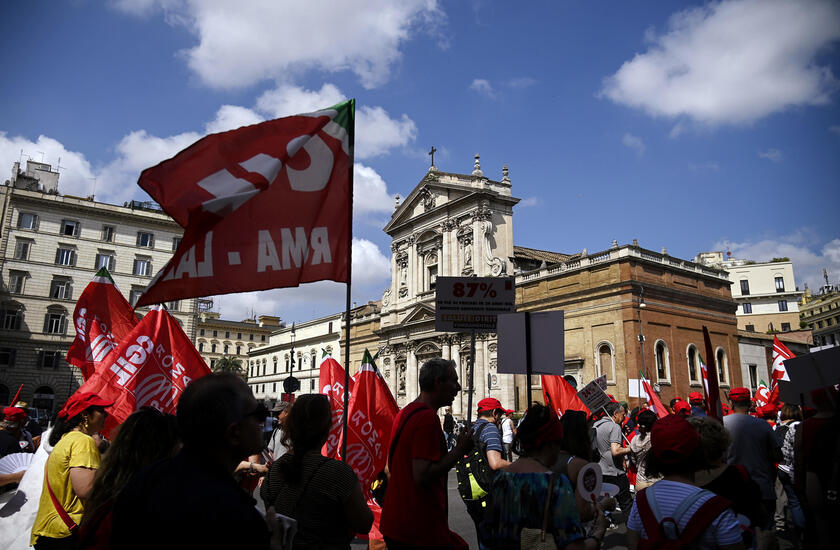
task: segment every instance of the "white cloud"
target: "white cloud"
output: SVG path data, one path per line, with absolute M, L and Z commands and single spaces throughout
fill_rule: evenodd
M 643 110 L 652 116 L 687 117 L 698 122 L 711 125 L 748 123 L 789 107 L 826 104 L 839 86 L 829 67 L 817 65 L 815 57 L 822 49 L 840 38 L 840 4 L 827 0 L 804 0 L 797 2 L 782 0 L 729 0 L 679 12 L 670 18 L 667 32 L 657 36 L 649 34 L 652 43 L 647 52 L 636 55 L 605 81 L 601 94 L 618 103 Z
M 641 155 L 645 153 L 646 148 L 641 138 L 637 136 L 633 135 L 629 133 L 625 133 L 622 139 L 623 145 L 636 152 L 637 155 Z
M 169 22 L 183 25 L 198 37 L 198 44 L 182 52 L 189 66 L 205 84 L 217 88 L 234 88 L 247 87 L 265 79 L 284 78 L 311 69 L 332 72 L 349 70 L 356 74 L 365 88 L 373 88 L 387 81 L 393 67 L 401 57 L 400 47 L 419 31 L 442 37 L 439 29 L 447 21 L 436 0 L 371 0 L 360 2 L 255 0 L 240 2 L 225 0 L 117 0 L 113 5 L 127 14 L 147 16 L 161 8 Z
M 405 146 L 416 139 L 417 127 L 413 120 L 404 113 L 397 119 L 391 117 L 384 108 L 377 106 L 357 106 L 356 117 L 356 133 L 355 156 L 361 160 L 386 154 L 393 148 Z M 285 84 L 278 85 L 275 89 L 265 92 L 257 99 L 256 108 L 272 118 L 319 110 L 345 100 L 344 94 L 334 85 L 327 83 L 322 86 L 320 90 L 308 90 L 301 87 Z
M 490 98 L 495 98 L 495 92 L 492 86 L 488 80 L 484 79 L 474 79 L 470 85 L 470 89 L 480 94 Z
M 766 239 L 758 241 L 735 242 L 723 239 L 714 244 L 712 250 L 729 250 L 735 258 L 746 260 L 768 261 L 775 257 L 788 257 L 792 261 L 797 286 L 802 290 L 806 282 L 813 291 L 824 285 L 822 273 L 823 268 L 827 269 L 831 284 L 840 284 L 840 238 L 835 238 L 819 246 L 808 245 L 820 241 L 807 227 L 791 234 L 775 239 Z
M 41 135 L 34 142 L 22 136 L 8 137 L 5 132 L 0 131 L 0 167 L 3 167 L 6 176 L 0 177 L 0 182 L 6 181 L 10 177 L 13 163 L 22 160 L 20 169 L 25 170 L 27 158 L 50 164 L 54 170 L 59 170 L 59 191 L 63 194 L 67 194 L 85 197 L 93 193 L 95 172 L 90 163 L 82 153 L 68 150 L 63 144 L 52 138 Z
M 216 309 L 221 311 L 223 318 L 238 320 L 248 318 L 253 310 L 258 315 L 276 315 L 289 322 L 307 320 L 329 314 L 343 311 L 345 307 L 345 285 L 327 281 L 313 282 L 299 287 L 233 294 L 214 297 Z M 352 298 L 360 303 L 379 299 L 390 281 L 391 273 L 390 258 L 385 256 L 373 242 L 363 239 L 353 239 L 352 281 L 353 287 Z
M 137 130 L 123 137 L 116 147 L 117 157 L 109 163 L 100 171 L 97 187 L 97 200 L 119 204 L 132 198 L 147 195 L 136 185 L 141 171 L 170 158 L 202 137 L 198 132 L 187 132 L 172 136 L 160 137 L 148 134 L 145 130 Z
M 370 214 L 392 212 L 394 208 L 395 196 L 388 193 L 386 183 L 374 169 L 358 163 L 354 164 L 354 216 L 361 217 Z
M 521 200 L 516 206 L 523 208 L 536 206 L 542 204 L 542 200 L 538 197 L 532 196 Z
M 244 107 L 232 105 L 224 105 L 217 111 L 215 119 L 205 125 L 205 129 L 206 133 L 216 133 L 231 130 L 261 122 L 266 119 L 250 109 Z
M 780 150 L 771 148 L 765 151 L 760 151 L 757 153 L 758 157 L 771 161 L 775 163 L 779 163 L 783 160 L 784 156 Z

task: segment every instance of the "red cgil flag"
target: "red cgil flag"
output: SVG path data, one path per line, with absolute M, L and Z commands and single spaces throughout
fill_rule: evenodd
M 78 299 L 73 315 L 73 319 L 76 335 L 66 355 L 67 362 L 76 366 L 81 370 L 82 376 L 86 380 L 94 373 L 95 369 L 107 361 L 108 354 L 137 326 L 138 320 L 130 304 L 119 291 L 107 269 L 103 267 L 99 270 Z
M 340 457 L 340 449 L 342 426 L 342 419 L 344 411 L 344 388 L 345 372 L 341 365 L 330 356 L 326 356 L 320 365 L 319 382 L 320 391 L 329 398 L 332 412 L 332 425 L 327 440 L 322 449 L 322 455 L 334 458 Z M 352 393 L 354 382 L 351 377 L 348 391 Z
M 556 412 L 560 417 L 568 410 L 584 411 L 588 416 L 590 412 L 569 382 L 565 380 L 563 376 L 555 375 L 541 375 L 541 380 L 544 402 L 547 406 Z
M 706 355 L 708 359 L 707 367 L 708 371 L 708 390 L 706 395 L 707 411 L 708 415 L 721 421 L 723 417 L 720 398 L 719 381 L 719 377 L 716 359 L 712 346 L 707 326 L 703 326 Z
M 344 459 L 357 475 L 364 495 L 374 515 L 374 524 L 368 536 L 372 539 L 383 540 L 379 529 L 379 519 L 381 515 L 381 505 L 374 498 L 371 491 L 371 484 L 385 467 L 388 456 L 392 425 L 399 408 L 381 374 L 375 365 L 369 351 L 366 348 L 359 371 L 356 376 L 349 405 L 347 427 L 347 455 Z
M 354 99 L 321 111 L 278 119 L 221 133 L 208 135 L 168 160 L 143 171 L 138 182 L 185 231 L 183 239 L 169 262 L 159 271 L 136 304 L 142 306 L 177 299 L 292 286 L 319 280 L 349 281 L 353 167 Z
M 78 392 L 92 392 L 107 400 L 114 401 L 114 405 L 109 408 L 104 433 L 107 434 L 136 410 L 144 406 L 150 406 L 168 414 L 174 414 L 181 395 L 190 382 L 211 373 L 209 369 L 177 321 L 162 307 L 155 307 L 149 312 L 109 355 L 106 362 L 79 388 Z

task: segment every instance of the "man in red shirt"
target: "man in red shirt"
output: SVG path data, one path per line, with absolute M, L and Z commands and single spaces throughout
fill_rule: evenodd
M 395 418 L 391 438 L 389 462 L 390 478 L 382 513 L 380 527 L 389 549 L 402 550 L 420 548 L 453 549 L 452 535 L 448 527 L 447 493 L 446 484 L 448 472 L 462 456 L 470 450 L 473 444 L 469 429 L 462 431 L 453 449 L 447 454 L 445 439 L 437 413 L 439 408 L 451 405 L 456 395 L 461 389 L 453 361 L 437 358 L 424 363 L 419 372 L 420 397 L 402 409 Z

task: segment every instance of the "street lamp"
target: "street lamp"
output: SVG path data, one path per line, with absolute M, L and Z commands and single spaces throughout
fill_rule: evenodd
M 638 313 L 639 331 L 638 338 L 640 346 L 641 362 L 642 375 L 647 378 L 645 363 L 644 344 L 644 340 L 645 340 L 642 329 L 642 316 L 641 318 L 642 309 L 646 308 L 646 304 L 644 298 L 644 288 L 640 285 L 639 301 L 638 308 Z M 638 393 L 639 405 L 641 408 L 641 376 L 638 383 Z
M 295 362 L 294 348 L 295 336 L 295 324 L 293 323 L 290 334 L 291 340 L 291 349 L 290 372 L 288 377 L 283 381 L 283 389 L 285 393 L 290 394 L 290 402 L 293 401 L 294 396 L 294 392 L 300 390 L 300 382 L 293 374 Z

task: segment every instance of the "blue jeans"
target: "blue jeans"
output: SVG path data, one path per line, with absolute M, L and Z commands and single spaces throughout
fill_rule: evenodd
M 781 483 L 788 501 L 788 508 L 790 512 L 793 523 L 796 528 L 803 529 L 805 525 L 805 519 L 803 509 L 796 493 L 791 479 L 789 475 L 780 469 L 778 475 L 779 480 Z

